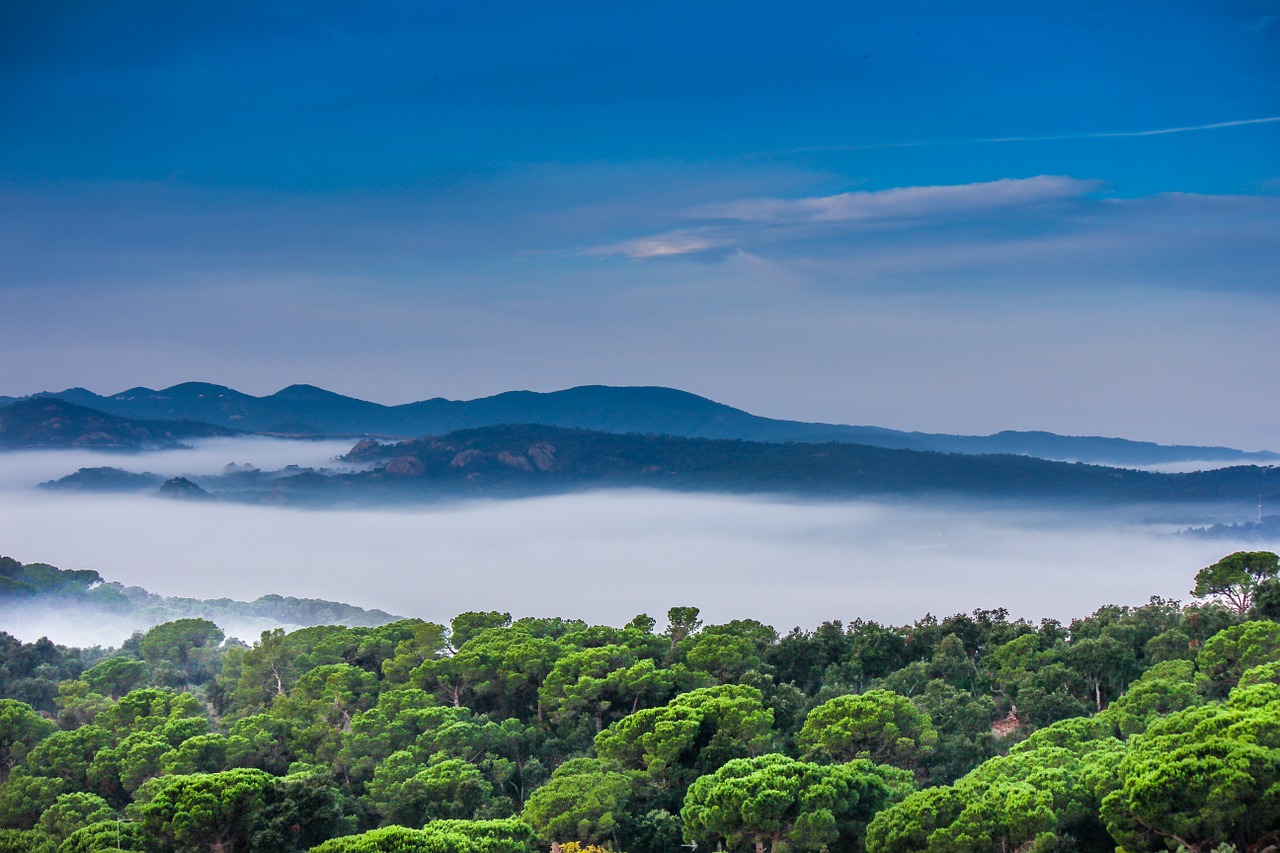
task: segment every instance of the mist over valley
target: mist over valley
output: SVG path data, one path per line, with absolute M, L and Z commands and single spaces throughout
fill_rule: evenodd
M 688 600 L 785 627 L 860 617 L 901 623 L 932 613 L 1002 606 L 1018 616 L 1063 618 L 1108 603 L 1139 603 L 1150 595 L 1183 597 L 1187 572 L 1233 544 L 1266 542 L 1274 534 L 1254 516 L 1280 502 L 1280 473 L 1251 463 L 1275 454 L 1021 432 L 980 438 L 770 421 L 673 389 L 582 388 L 546 395 L 517 392 L 471 403 L 438 401 L 390 409 L 300 385 L 261 399 L 211 384 L 191 383 L 158 392 L 138 388 L 108 398 L 77 391 L 0 404 L 9 437 L 44 447 L 0 453 L 0 543 L 13 558 L 98 570 L 106 579 L 167 596 L 251 601 L 270 594 L 318 598 L 439 621 L 469 609 L 502 609 L 533 616 L 553 612 L 614 624 Z M 28 638 L 41 631 L 70 642 L 83 630 L 74 619 L 32 605 L 0 608 L 0 628 Z M 423 439 L 356 438 L 374 428 L 394 428 L 473 425 Z M 1127 469 L 1054 460 L 1054 451 L 1127 459 Z M 110 618 L 97 625 L 94 643 L 118 643 L 126 623 Z M 223 628 L 253 635 L 272 620 L 258 613 Z M 308 437 L 252 435 L 245 428 L 297 430 Z M 179 443 L 154 425 L 183 425 Z M 983 455 L 984 446 L 1023 451 L 1021 455 Z
M 1151 594 L 1186 600 L 1190 574 L 1228 550 L 1266 545 L 1244 536 L 1200 540 L 1177 532 L 1189 525 L 1247 521 L 1255 510 L 1248 502 L 1101 506 L 1072 502 L 935 498 L 826 499 L 625 489 L 504 500 L 457 499 L 412 505 L 293 508 L 230 502 L 165 500 L 152 495 L 67 492 L 35 487 L 69 468 L 122 464 L 119 455 L 77 450 L 8 452 L 0 460 L 0 537 L 5 555 L 24 561 L 96 570 L 106 579 L 168 596 L 250 601 L 267 594 L 323 599 L 441 622 L 464 610 L 506 610 L 519 615 L 557 614 L 620 626 L 639 612 L 659 613 L 683 601 L 700 605 L 710 619 L 750 616 L 782 629 L 864 617 L 896 623 L 979 608 L 1004 607 L 1017 617 L 1066 619 L 1105 604 L 1142 604 Z M 128 457 L 128 467 L 164 476 L 221 476 L 228 463 L 273 470 L 292 463 L 331 469 L 350 444 L 261 438 L 203 439 L 192 449 L 148 452 Z M 24 618 L 9 603 L 0 609 L 0 628 L 30 640 L 43 631 L 63 643 L 87 638 L 72 620 Z

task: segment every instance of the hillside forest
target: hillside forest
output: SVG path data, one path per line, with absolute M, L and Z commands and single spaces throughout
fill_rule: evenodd
M 1233 553 L 1187 577 L 1193 603 L 1154 598 L 1142 606 L 1106 606 L 1070 622 L 1017 620 L 999 608 L 893 626 L 858 620 L 784 632 L 750 619 L 703 625 L 697 606 L 674 606 L 663 625 L 646 613 L 617 628 L 564 617 L 514 619 L 502 612 L 464 612 L 445 625 L 410 618 L 375 626 L 321 626 L 264 632 L 249 646 L 205 618 L 178 618 L 135 634 L 116 648 L 76 648 L 0 636 L 0 853 L 315 851 L 319 853 L 570 853 L 688 851 L 931 853 L 1264 852 L 1280 847 L 1280 590 L 1276 553 Z M 87 588 L 78 574 L 1 559 L 0 599 L 51 591 L 72 608 Z

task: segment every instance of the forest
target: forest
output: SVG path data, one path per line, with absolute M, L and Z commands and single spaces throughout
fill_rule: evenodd
M 577 853 L 721 850 L 759 853 L 961 851 L 1264 853 L 1280 847 L 1280 582 L 1275 552 L 1236 552 L 1187 576 L 1192 603 L 1156 598 L 1140 606 L 1106 606 L 1068 623 L 1016 619 L 1000 607 L 892 626 L 861 620 L 786 631 L 748 619 L 704 625 L 697 606 L 671 606 L 664 624 L 644 613 L 618 628 L 562 617 L 514 619 L 504 612 L 467 612 L 442 625 L 410 618 L 372 627 L 321 626 L 264 632 L 249 646 L 205 618 L 179 618 L 135 634 L 116 648 L 76 648 L 0 635 L 0 853 L 315 851 L 319 853 Z M 32 584 L 83 586 L 85 575 L 5 561 L 0 603 Z

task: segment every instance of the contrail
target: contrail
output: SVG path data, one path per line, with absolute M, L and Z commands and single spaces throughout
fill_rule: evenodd
M 1133 131 L 1089 132 L 1034 136 L 991 137 L 964 139 L 950 139 L 881 143 L 858 145 L 813 146 L 795 149 L 799 152 L 815 151 L 862 150 L 953 145 L 969 145 L 1020 142 L 1055 141 L 1062 140 L 1145 137 L 1280 122 L 1280 116 L 1267 117 L 1219 122 L 1206 124 Z
M 1229 121 L 1207 124 L 1137 131 L 1104 132 L 1082 133 L 1051 136 L 1010 137 L 976 140 L 980 142 L 1044 141 L 1060 139 L 1093 138 L 1143 137 L 1241 126 L 1276 122 L 1280 120 L 1280 116 Z

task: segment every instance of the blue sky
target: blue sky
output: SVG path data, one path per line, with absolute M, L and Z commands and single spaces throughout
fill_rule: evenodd
M 1280 318 L 1280 2 L 1021 2 L 548 4 L 420 3 L 100 3 L 6 4 L 0 11 L 0 332 L 14 356 L 0 362 L 0 395 L 81 385 L 104 393 L 200 378 L 263 394 L 298 381 L 384 402 L 599 383 L 673 385 L 766 415 L 961 433 L 1023 428 L 1280 449 L 1280 381 L 1275 344 Z

